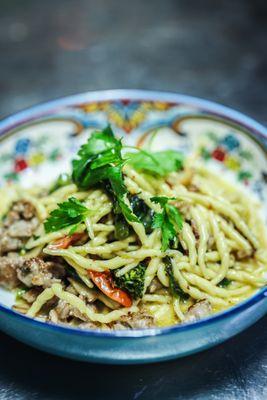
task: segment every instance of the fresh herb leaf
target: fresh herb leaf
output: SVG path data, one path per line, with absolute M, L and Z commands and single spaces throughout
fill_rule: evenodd
M 78 225 L 86 219 L 91 212 L 88 208 L 83 205 L 80 201 L 73 197 L 71 197 L 65 202 L 58 204 L 58 208 L 52 211 L 48 219 L 44 223 L 46 233 L 57 231 L 66 227 L 74 225 L 75 226 L 75 230 L 71 229 L 71 234 L 77 229 Z
M 163 177 L 167 175 L 171 172 L 176 171 L 182 169 L 183 163 L 183 157 L 181 153 L 173 150 L 169 150 L 158 152 L 150 152 L 140 149 L 136 152 L 127 153 L 125 156 L 126 162 L 133 166 L 137 171 L 142 171 L 154 175 Z
M 151 201 L 160 205 L 162 209 L 162 213 L 157 213 L 154 215 L 152 228 L 156 229 L 157 228 L 161 229 L 162 235 L 162 248 L 161 246 L 162 251 L 166 251 L 166 249 L 170 247 L 171 242 L 177 238 L 177 233 L 181 230 L 183 225 L 183 221 L 182 216 L 179 211 L 176 207 L 168 203 L 170 199 L 171 200 L 175 199 L 162 196 L 151 197 Z
M 172 262 L 170 257 L 165 257 L 163 260 L 165 267 L 166 272 L 169 278 L 169 289 L 171 293 L 172 296 L 178 298 L 185 300 L 189 298 L 189 295 L 182 290 L 178 283 L 175 279 L 173 271 L 173 267 Z
M 228 287 L 231 283 L 232 281 L 226 278 L 225 278 L 220 282 L 219 282 L 218 286 L 223 287 L 221 288 L 225 288 Z
M 133 222 L 139 222 L 126 202 L 127 189 L 123 181 L 122 168 L 124 162 L 121 155 L 122 144 L 120 140 L 116 139 L 110 126 L 109 126 L 101 132 L 93 132 L 86 144 L 81 147 L 78 153 L 79 159 L 73 160 L 72 164 L 73 168 L 72 176 L 74 181 L 79 188 L 86 189 L 95 185 L 98 183 L 109 182 L 110 186 L 119 206 L 121 211 L 126 219 Z
M 70 175 L 66 173 L 63 173 L 59 175 L 57 179 L 54 183 L 50 189 L 49 194 L 60 188 L 65 186 L 71 183 L 72 181 L 71 177 Z
M 123 213 L 118 200 L 113 190 L 109 181 L 105 181 L 103 186 L 107 193 L 111 198 L 112 204 L 113 202 L 114 223 L 115 228 L 114 233 L 115 239 L 120 240 L 122 240 L 128 237 L 130 233 L 130 227 Z
M 144 263 L 140 263 L 139 265 L 131 270 L 125 274 L 119 277 L 114 276 L 116 286 L 127 291 L 133 298 L 133 299 L 137 299 L 142 297 L 143 296 L 144 286 L 144 282 L 146 267 Z

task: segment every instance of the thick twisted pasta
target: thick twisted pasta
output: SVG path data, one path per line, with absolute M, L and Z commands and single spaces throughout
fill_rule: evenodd
M 161 232 L 158 228 L 147 234 L 142 223 L 129 222 L 132 228 L 130 235 L 121 241 L 113 238 L 115 226 L 112 200 L 102 188 L 80 191 L 73 183 L 48 194 L 42 195 L 42 190 L 32 190 L 24 191 L 19 188 L 13 189 L 12 201 L 22 198 L 32 203 L 36 209 L 39 221 L 43 222 L 57 205 L 71 196 L 83 201 L 87 208 L 97 210 L 86 222 L 79 225 L 77 232 L 87 232 L 87 239 L 84 243 L 63 249 L 53 248 L 50 244 L 69 233 L 69 228 L 46 234 L 42 223 L 25 245 L 25 258 L 35 257 L 42 254 L 61 258 L 75 270 L 83 285 L 89 289 L 95 287 L 87 271 L 112 271 L 116 277 L 122 277 L 141 263 L 146 262 L 142 297 L 134 301 L 131 307 L 120 307 L 102 293 L 98 293 L 98 300 L 105 307 L 97 311 L 79 296 L 79 284 L 74 280 L 68 280 L 75 290 L 76 294 L 66 290 L 62 283 L 54 283 L 42 291 L 26 312 L 28 316 L 34 317 L 39 315 L 44 305 L 55 297 L 62 300 L 77 310 L 91 321 L 106 324 L 119 320 L 126 315 L 145 311 L 155 318 L 155 324 L 163 325 L 185 321 L 189 308 L 201 300 L 206 300 L 211 304 L 212 312 L 220 311 L 238 303 L 251 295 L 260 287 L 266 284 L 267 261 L 265 228 L 256 215 L 258 206 L 253 205 L 253 200 L 241 191 L 210 172 L 200 165 L 185 165 L 184 171 L 172 173 L 165 179 L 157 179 L 136 171 L 128 165 L 123 167 L 125 184 L 130 194 L 138 196 L 152 210 L 159 212 L 160 206 L 152 202 L 151 198 L 155 195 L 173 197 L 172 203 L 180 210 L 184 220 L 183 227 L 179 234 L 179 247 L 161 251 Z M 170 290 L 170 279 L 164 261 L 167 256 L 171 260 L 175 282 L 186 296 L 173 296 Z M 150 289 L 156 278 L 160 288 L 154 292 Z M 8 207 L 5 201 L 5 209 L 1 210 L 3 215 Z M 7 196 L 7 189 L 1 189 Z

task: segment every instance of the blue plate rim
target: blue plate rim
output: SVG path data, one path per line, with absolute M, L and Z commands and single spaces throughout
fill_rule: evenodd
M 202 110 L 234 122 L 238 124 L 261 138 L 267 138 L 267 128 L 253 119 L 231 108 L 212 101 L 202 99 L 197 97 L 171 92 L 149 90 L 129 89 L 112 89 L 108 90 L 91 91 L 63 97 L 36 105 L 11 115 L 3 118 L 0 122 L 0 137 L 5 136 L 6 131 L 10 131 L 17 126 L 43 116 L 52 111 L 55 112 L 58 108 L 90 102 L 112 101 L 126 99 L 140 101 L 164 101 L 196 107 Z M 10 308 L 0 304 L 0 311 L 21 320 L 30 325 L 35 326 L 53 331 L 83 336 L 87 336 L 111 338 L 132 338 L 164 335 L 187 330 L 199 328 L 202 326 L 217 322 L 222 319 L 227 318 L 263 300 L 267 301 L 267 292 L 266 287 L 260 290 L 250 298 L 229 309 L 198 321 L 167 327 L 112 331 L 98 330 L 84 330 L 77 328 L 53 324 L 37 320 L 18 313 Z

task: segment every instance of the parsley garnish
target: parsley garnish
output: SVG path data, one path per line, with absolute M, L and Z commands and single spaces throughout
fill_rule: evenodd
M 168 204 L 169 200 L 174 200 L 174 198 L 170 198 L 162 196 L 157 197 L 152 197 L 151 201 L 160 205 L 162 209 L 162 213 L 157 213 L 154 215 L 152 228 L 160 228 L 162 233 L 162 248 L 161 246 L 162 251 L 166 251 L 166 249 L 170 246 L 170 242 L 174 240 L 177 236 L 177 232 L 181 230 L 183 225 L 183 220 L 181 215 L 179 211 L 174 205 Z
M 169 150 L 158 152 L 151 152 L 146 150 L 138 149 L 138 152 L 127 153 L 125 156 L 126 162 L 133 166 L 137 171 L 142 171 L 154 175 L 163 177 L 167 175 L 171 172 L 180 170 L 183 165 L 183 158 L 182 154 L 178 152 L 173 150 Z
M 109 126 L 100 132 L 93 132 L 86 144 L 81 147 L 78 153 L 79 159 L 73 160 L 72 164 L 73 168 L 72 178 L 78 187 L 84 189 L 94 186 L 98 183 L 109 182 L 115 197 L 124 216 L 128 221 L 139 222 L 138 218 L 134 215 L 132 211 L 125 201 L 128 192 L 123 180 L 122 167 L 124 162 L 121 155 L 122 144 L 120 140 L 116 139 L 110 126 Z
M 73 227 L 69 233 L 71 234 L 74 233 L 80 223 L 82 222 L 90 215 L 91 211 L 80 202 L 80 201 L 73 197 L 71 197 L 65 202 L 58 204 L 58 208 L 52 211 L 48 219 L 44 223 L 46 233 L 53 232 L 73 225 Z

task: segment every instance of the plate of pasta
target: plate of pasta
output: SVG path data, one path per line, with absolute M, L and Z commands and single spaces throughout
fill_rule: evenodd
M 87 93 L 57 100 L 23 111 L 0 122 L 0 314 L 0 329 L 22 341 L 45 351 L 80 360 L 111 363 L 140 363 L 164 360 L 184 356 L 218 344 L 248 327 L 264 315 L 267 309 L 267 237 L 266 232 L 267 210 L 267 194 L 266 129 L 255 121 L 235 111 L 207 101 L 171 93 L 129 90 L 116 90 Z

